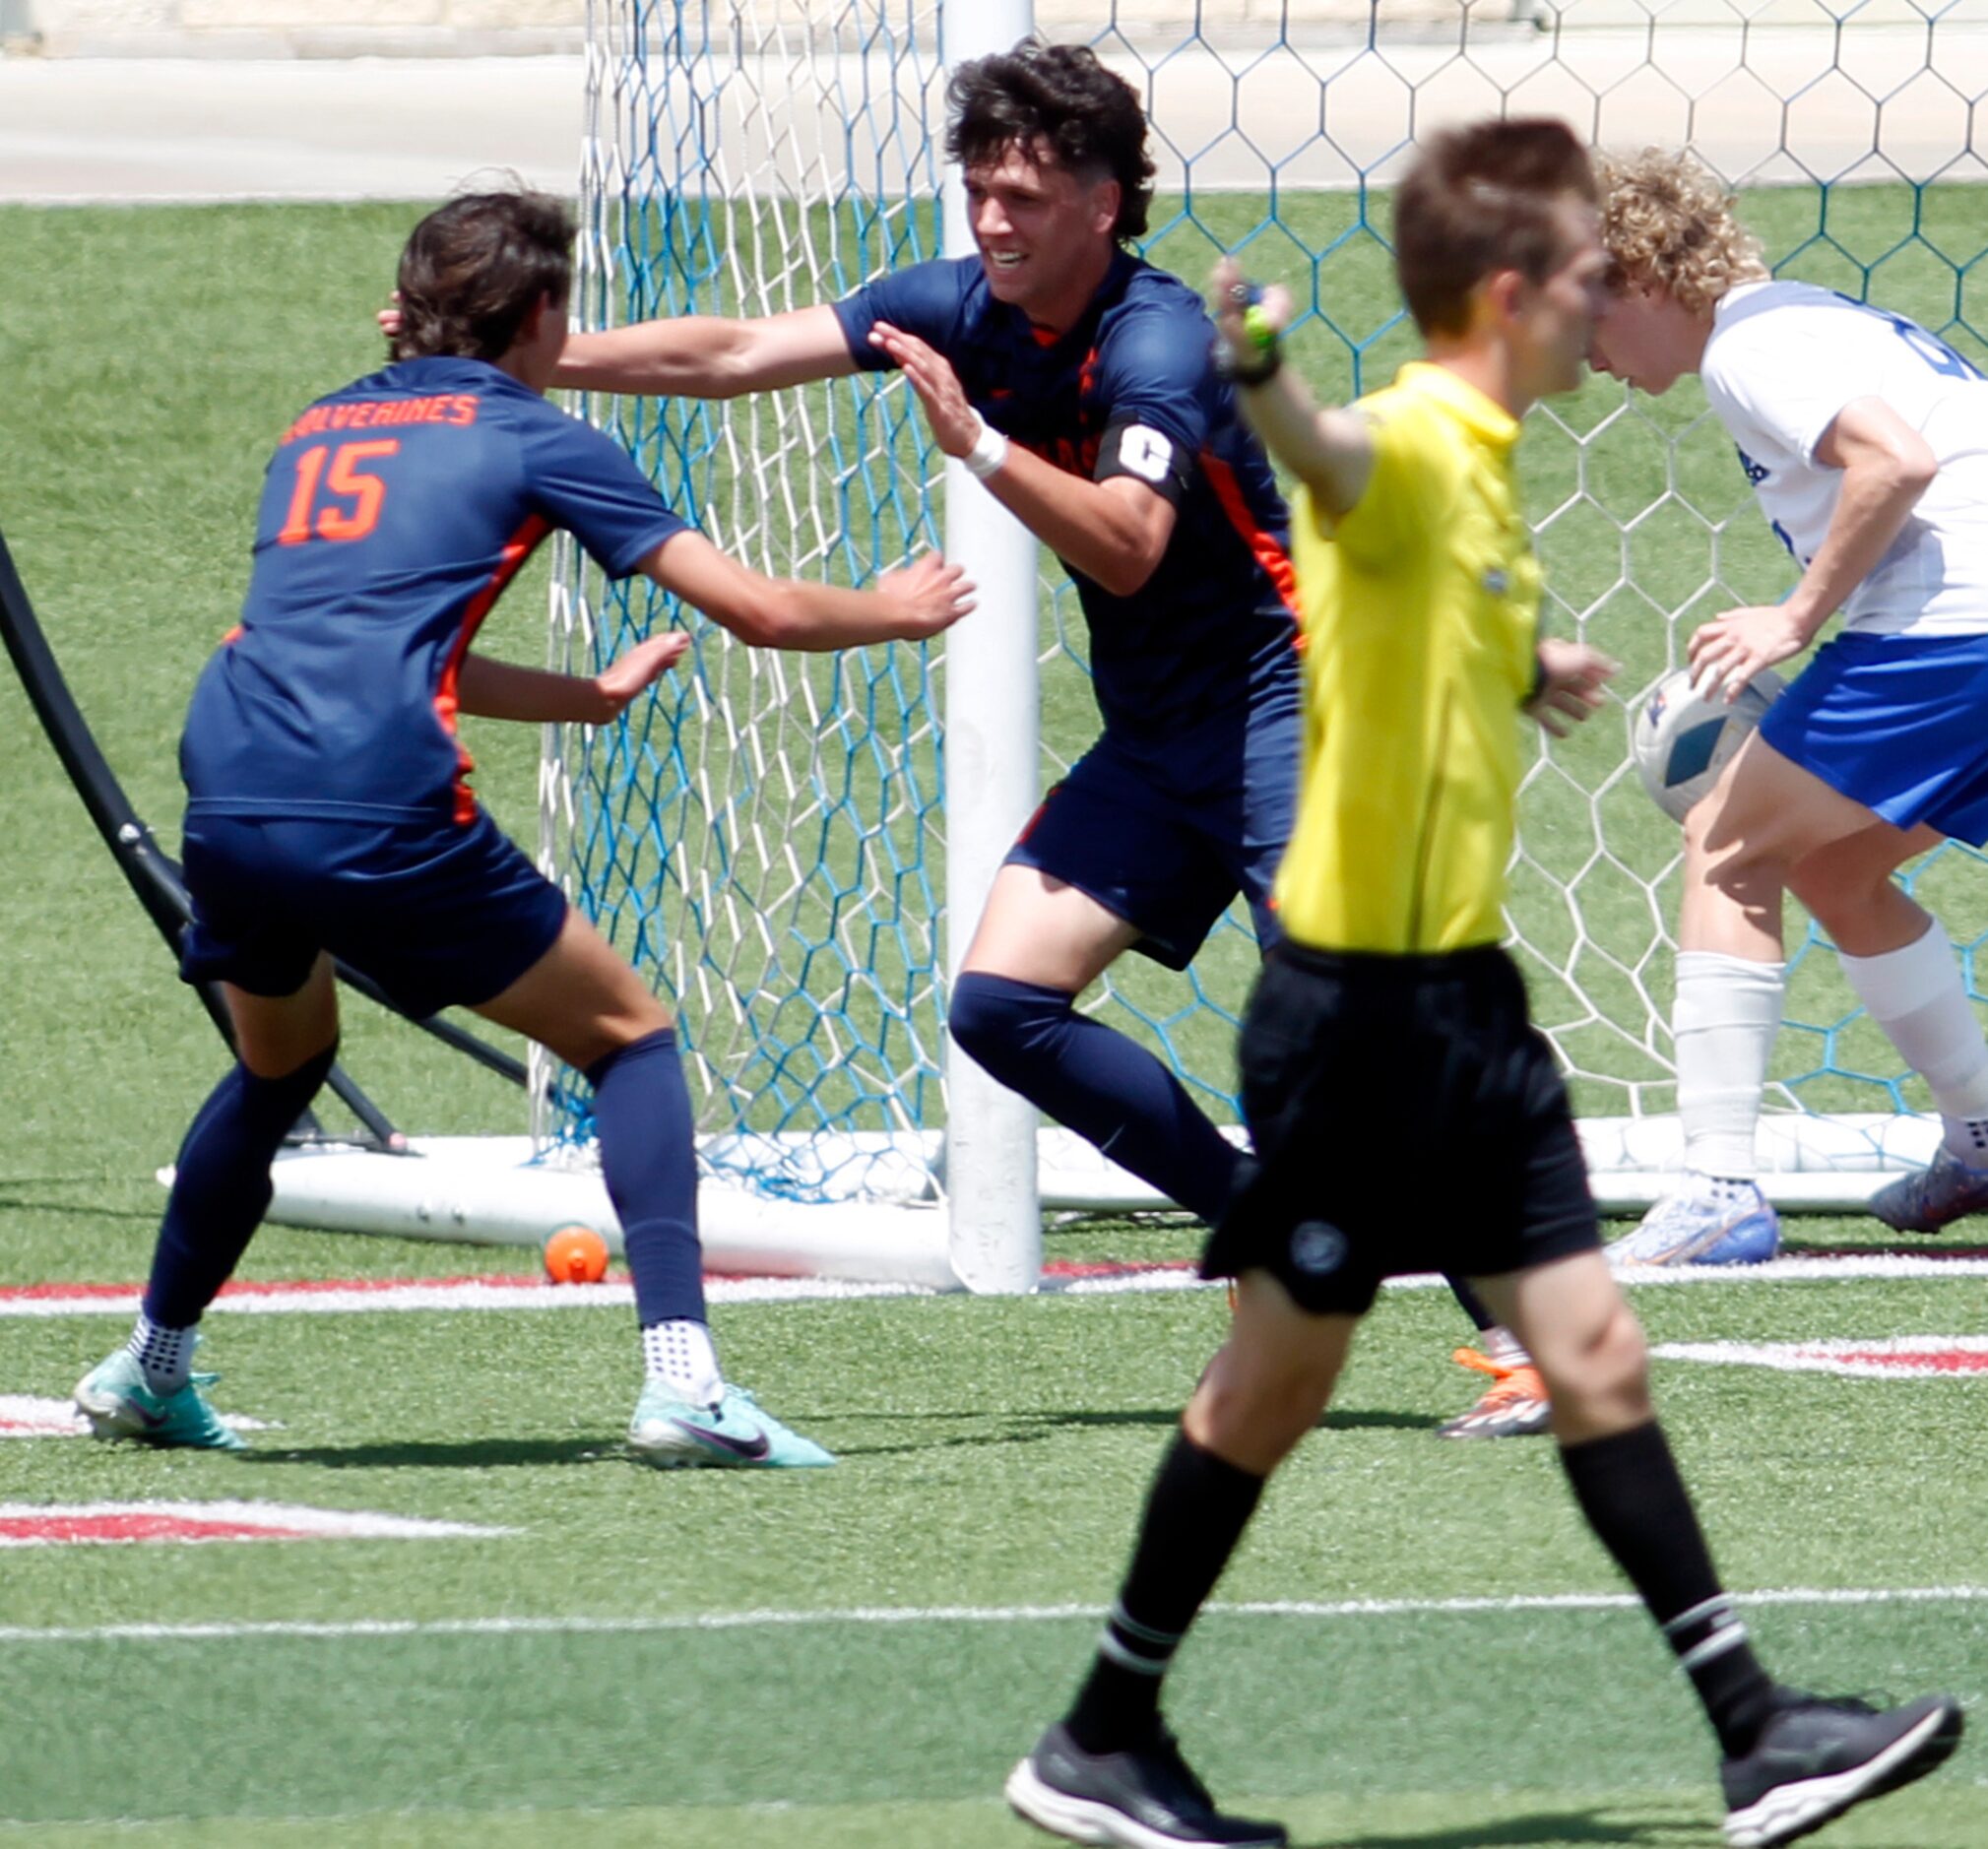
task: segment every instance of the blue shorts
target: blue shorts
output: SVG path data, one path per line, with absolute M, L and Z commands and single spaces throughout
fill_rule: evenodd
M 181 975 L 187 982 L 224 981 L 259 996 L 288 996 L 302 987 L 321 949 L 370 978 L 408 1014 L 421 1019 L 451 1005 L 477 1005 L 499 994 L 545 955 L 563 927 L 568 902 L 489 818 L 480 810 L 475 823 L 378 823 L 200 813 L 187 817 L 182 859 L 195 916 L 181 942 Z
M 1988 843 L 1988 635 L 1906 637 L 1849 632 L 1824 646 L 1761 722 L 1762 736 L 1781 755 L 1902 830 L 1925 822 L 1950 837 L 1977 846 Z
M 1259 945 L 1266 950 L 1280 934 L 1270 900 L 1272 882 L 1293 829 L 1300 770 L 1300 718 L 1295 686 L 1291 694 L 1186 735 L 1163 759 L 1128 749 L 1108 732 L 1051 791 L 1007 857 L 1008 863 L 1030 866 L 1082 891 L 1143 933 L 1134 947 L 1171 969 L 1185 969 L 1239 892 L 1250 906 Z

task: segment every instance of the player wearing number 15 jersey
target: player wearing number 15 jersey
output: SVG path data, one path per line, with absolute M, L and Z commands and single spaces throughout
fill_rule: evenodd
M 1800 578 L 1781 604 L 1728 610 L 1691 637 L 1692 665 L 1731 697 L 1762 669 L 1801 653 L 1838 611 L 1843 627 L 1814 657 L 1688 819 L 1674 1024 L 1688 1178 L 1615 1252 L 1629 1262 L 1735 1261 L 1771 1255 L 1777 1228 L 1755 1180 L 1755 1127 L 1783 990 L 1782 893 L 1791 889 L 1830 935 L 1853 990 L 1930 1091 L 1944 1121 L 1944 1142 L 1930 1169 L 1887 1187 L 1872 1206 L 1892 1227 L 1928 1232 L 1988 1205 L 1988 1052 L 1946 931 L 1891 879 L 1894 869 L 1945 838 L 1988 842 L 1988 383 L 1966 357 L 1909 319 L 1807 284 L 1772 281 L 1720 186 L 1689 157 L 1652 151 L 1605 170 L 1605 231 L 1615 282 L 1592 350 L 1596 366 L 1655 395 L 1694 370 Z
M 415 1017 L 460 1003 L 542 1043 L 591 1080 L 605 1180 L 623 1227 L 648 1376 L 628 1439 L 650 1462 L 776 1466 L 833 1461 L 724 1381 L 706 1324 L 696 1225 L 693 1125 L 669 1015 L 644 984 L 475 802 L 455 726 L 459 712 L 537 722 L 606 723 L 687 649 L 681 633 L 653 638 L 595 677 L 524 670 L 472 653 L 479 627 L 541 540 L 566 529 L 611 577 L 641 571 L 754 644 L 814 649 L 936 634 L 971 606 L 959 573 L 931 559 L 884 579 L 874 595 L 770 580 L 732 562 L 676 517 L 613 442 L 543 402 L 564 338 L 573 226 L 562 205 L 528 193 L 460 197 L 417 225 L 401 261 L 396 363 L 308 408 L 283 434 L 266 476 L 243 620 L 201 676 L 181 746 L 188 800 L 183 861 L 195 914 L 181 949 L 185 976 L 223 986 L 239 1058 L 196 1117 L 183 1145 L 132 1342 L 86 1375 L 76 1399 L 99 1435 L 222 1449 L 239 1445 L 188 1372 L 196 1323 L 241 1256 L 271 1197 L 270 1161 L 333 1066 L 339 1028 L 332 957 L 358 968 Z

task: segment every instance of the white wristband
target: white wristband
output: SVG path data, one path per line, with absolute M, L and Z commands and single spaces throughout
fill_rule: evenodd
M 999 471 L 1008 456 L 1009 442 L 1007 436 L 982 419 L 978 434 L 971 449 L 960 461 L 978 479 L 987 480 Z

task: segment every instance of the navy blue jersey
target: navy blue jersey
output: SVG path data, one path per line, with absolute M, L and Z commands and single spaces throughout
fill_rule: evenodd
M 928 262 L 879 278 L 834 307 L 855 359 L 866 369 L 893 363 L 866 337 L 880 320 L 922 338 L 950 362 L 969 400 L 986 421 L 1039 456 L 1087 478 L 1133 476 L 1167 497 L 1178 510 L 1170 544 L 1146 584 L 1128 598 L 1114 595 L 1067 564 L 1089 624 L 1095 694 L 1108 729 L 1124 745 L 1150 756 L 1201 721 L 1296 683 L 1294 581 L 1288 557 L 1289 519 L 1261 447 L 1241 422 L 1232 390 L 1212 373 L 1212 329 L 1198 296 L 1178 279 L 1121 251 L 1078 323 L 1054 339 L 990 293 L 979 257 Z
M 266 473 L 242 621 L 201 674 L 180 748 L 190 813 L 405 820 L 477 814 L 465 780 L 472 763 L 455 736 L 460 664 L 483 618 L 547 532 L 568 530 L 610 576 L 626 576 L 655 547 L 685 528 L 613 440 L 565 414 L 489 363 L 463 358 L 423 358 L 394 364 L 315 403 L 286 430 Z

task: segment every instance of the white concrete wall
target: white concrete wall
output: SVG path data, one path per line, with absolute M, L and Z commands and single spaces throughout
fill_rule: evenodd
M 584 42 L 586 0 L 0 0 L 0 52 L 64 57 L 194 56 L 238 58 L 525 54 L 578 50 Z M 1199 18 L 1209 37 L 1267 38 L 1285 22 L 1293 36 L 1338 36 L 1370 26 L 1369 0 L 1035 0 L 1038 25 L 1051 35 L 1087 38 L 1112 21 L 1127 39 L 1177 38 Z M 1820 27 L 1852 13 L 1859 29 L 1925 18 L 1908 0 L 1763 0 L 1737 10 L 1730 0 L 1469 0 L 1471 29 L 1509 32 L 1525 21 L 1576 29 L 1639 26 L 1658 15 L 1669 29 L 1696 20 L 1729 28 L 1741 12 L 1754 25 Z M 1466 0 L 1380 0 L 1380 29 L 1420 35 L 1456 30 Z M 738 0 L 741 13 L 763 24 L 793 24 L 846 10 L 846 0 Z

